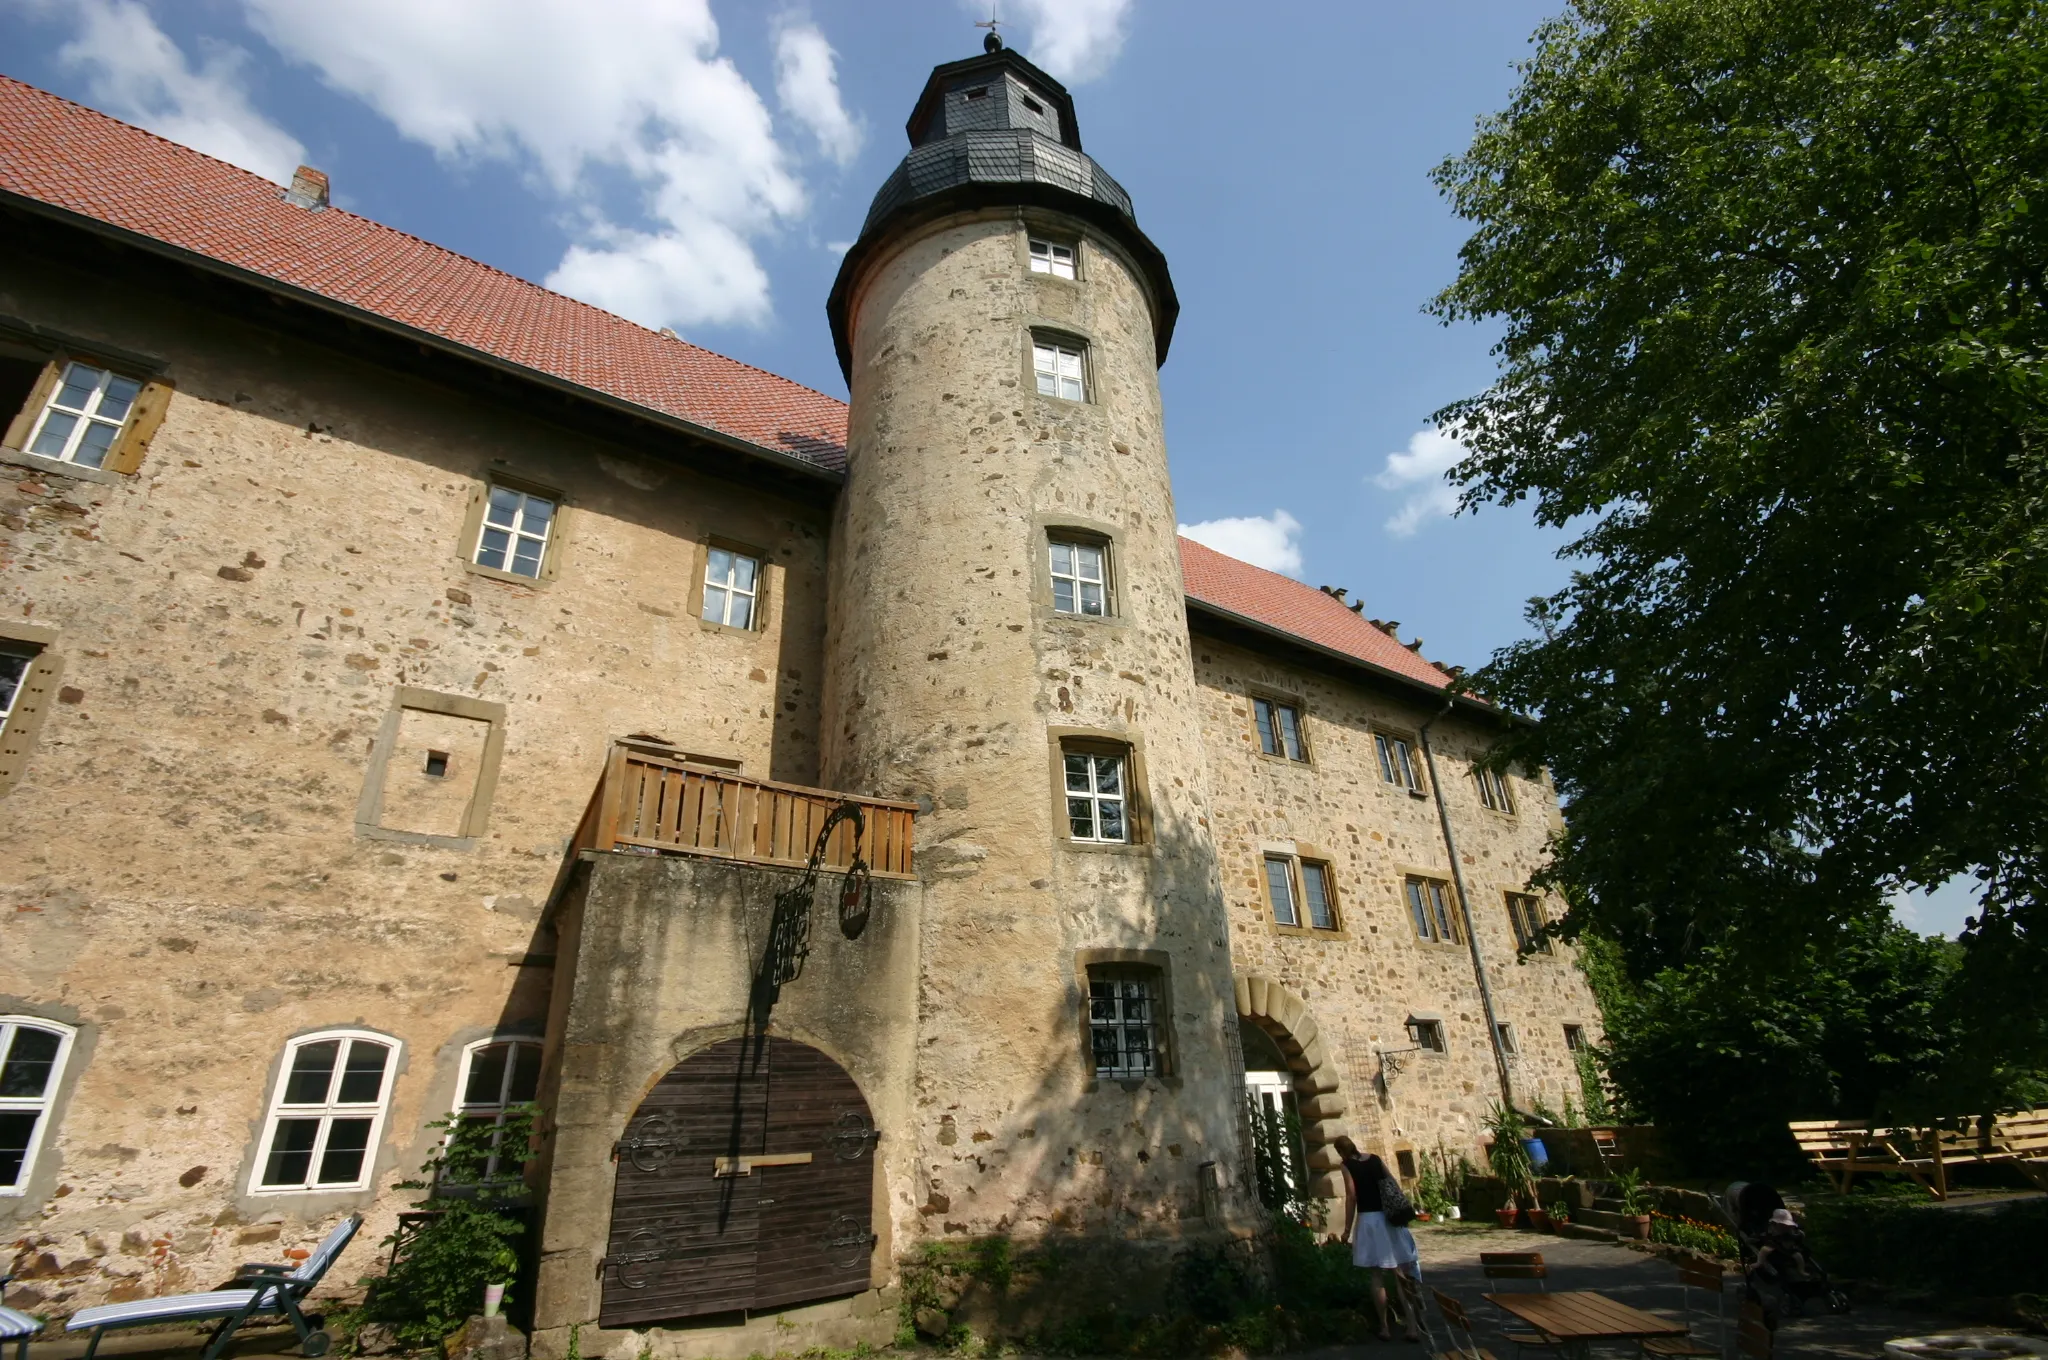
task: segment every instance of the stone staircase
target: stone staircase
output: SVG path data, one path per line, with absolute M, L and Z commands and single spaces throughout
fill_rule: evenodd
M 1563 1233 L 1567 1236 L 1597 1240 L 1614 1241 L 1619 1237 L 1622 1224 L 1622 1202 L 1612 1198 L 1598 1198 L 1593 1208 L 1572 1211 L 1572 1221 L 1564 1226 Z

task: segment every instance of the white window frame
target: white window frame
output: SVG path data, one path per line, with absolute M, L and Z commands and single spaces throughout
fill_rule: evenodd
M 403 1045 L 393 1036 L 363 1029 L 340 1028 L 295 1037 L 287 1043 L 267 1104 L 264 1130 L 251 1173 L 249 1191 L 252 1196 L 356 1191 L 368 1188 L 373 1178 Z M 306 1182 L 288 1185 L 265 1184 L 264 1179 L 279 1127 L 284 1119 L 317 1119 L 320 1123 L 308 1158 Z M 328 1140 L 336 1118 L 359 1119 L 367 1114 L 371 1120 L 358 1177 L 346 1183 L 315 1181 L 326 1153 Z M 306 1046 L 329 1041 L 342 1041 L 328 1085 L 328 1100 L 319 1104 L 285 1104 L 285 1098 L 298 1052 Z M 340 1102 L 334 1099 L 346 1069 L 351 1044 L 356 1041 L 372 1042 L 388 1050 L 376 1102 Z
M 1063 749 L 1061 753 L 1062 783 L 1070 838 L 1079 843 L 1122 844 L 1131 842 L 1130 763 L 1127 754 Z M 1102 808 L 1106 804 L 1116 804 L 1120 813 L 1121 833 L 1116 835 L 1103 834 Z M 1117 770 L 1115 793 L 1104 791 L 1100 772 L 1106 766 Z M 1086 804 L 1089 830 L 1086 835 L 1076 828 L 1076 804 Z M 1086 787 L 1076 787 L 1075 761 L 1086 761 Z
M 41 1092 L 35 1097 L 0 1097 L 0 1113 L 34 1113 L 36 1121 L 29 1135 L 19 1171 L 13 1184 L 0 1184 L 0 1197 L 24 1196 L 42 1147 L 46 1143 L 56 1104 L 77 1032 L 73 1027 L 35 1016 L 0 1014 L 0 1066 L 11 1053 L 18 1032 L 25 1028 L 57 1035 L 58 1045 L 48 1077 Z
M 1077 251 L 1075 246 L 1036 237 L 1028 237 L 1028 249 L 1031 272 L 1072 280 L 1076 279 Z
M 1107 544 L 1055 537 L 1048 540 L 1048 559 L 1055 612 L 1072 617 L 1107 617 L 1109 600 L 1109 550 Z M 1068 585 L 1073 608 L 1062 608 L 1059 602 L 1059 589 L 1062 582 Z M 1095 573 L 1092 577 L 1085 574 L 1084 554 L 1093 554 Z M 1095 608 L 1089 610 L 1086 592 L 1091 585 L 1096 591 Z M 1067 554 L 1069 570 L 1062 573 L 1059 559 L 1063 550 Z
M 1444 1054 L 1448 1051 L 1444 1022 L 1440 1019 L 1429 1016 L 1411 1016 L 1405 1023 L 1412 1045 L 1426 1052 Z
M 1263 754 L 1306 764 L 1309 759 L 1303 732 L 1303 722 L 1300 707 L 1292 702 L 1255 695 L 1252 699 L 1255 729 Z
M 1479 787 L 1481 804 L 1487 809 L 1511 815 L 1516 811 L 1513 799 L 1505 774 L 1481 766 L 1474 771 Z
M 517 1070 L 517 1049 L 531 1048 L 537 1066 L 543 1047 L 543 1040 L 528 1036 L 500 1036 L 475 1041 L 463 1049 L 451 1118 L 460 1121 L 490 1119 L 495 1127 L 502 1129 L 507 1111 L 525 1102 L 510 1100 L 511 1087 Z M 470 1077 L 475 1058 L 485 1049 L 502 1045 L 514 1050 L 508 1057 L 495 1103 L 469 1100 Z M 518 1176 L 498 1176 L 503 1154 L 494 1144 L 494 1148 L 486 1164 L 483 1183 L 517 1179 Z M 520 1173 L 524 1170 L 528 1157 L 519 1158 Z M 451 1128 L 450 1139 L 456 1131 Z M 539 1076 L 536 1066 L 536 1084 Z
M 472 560 L 476 565 L 531 580 L 540 580 L 545 570 L 548 545 L 559 519 L 561 504 L 559 500 L 500 482 L 488 482 L 486 488 L 477 537 L 472 549 Z M 502 562 L 495 565 L 484 560 L 485 538 L 494 530 L 504 533 L 507 539 Z M 501 492 L 518 498 L 508 522 L 494 522 L 492 516 L 498 510 L 493 501 Z M 531 502 L 548 506 L 548 512 L 537 533 L 529 527 L 528 507 Z M 517 566 L 523 543 L 534 544 L 533 569 L 530 574 Z
M 1289 929 L 1335 932 L 1340 928 L 1335 897 L 1333 869 L 1326 860 L 1268 851 L 1264 856 L 1265 885 L 1276 924 Z M 1311 896 L 1306 890 L 1312 872 L 1320 875 L 1325 921 L 1317 921 Z M 1281 866 L 1281 875 L 1276 881 L 1274 867 Z
M 1442 944 L 1463 944 L 1462 929 L 1452 888 L 1446 881 L 1417 874 L 1404 875 L 1403 892 L 1411 923 L 1421 941 Z
M 10 683 L 0 678 L 0 735 L 4 733 L 21 690 L 25 685 L 44 649 L 36 644 L 0 638 L 0 655 L 18 658 L 23 662 L 22 671 Z
M 759 598 L 763 566 L 762 559 L 741 550 L 712 544 L 708 546 L 705 557 L 704 600 L 699 612 L 703 621 L 749 630 L 757 628 L 759 620 Z M 737 564 L 740 560 L 754 564 L 750 586 L 742 587 L 737 584 Z M 743 623 L 732 623 L 734 600 L 746 601 L 747 620 Z M 710 612 L 713 590 L 722 591 L 723 601 L 721 611 L 716 618 Z M 714 579 L 713 572 L 723 554 L 726 568 L 724 579 Z
M 1384 781 L 1413 793 L 1421 792 L 1420 778 L 1414 757 L 1413 745 L 1408 738 L 1387 733 L 1375 732 L 1374 737 L 1376 753 Z
M 1162 988 L 1157 970 L 1146 968 L 1099 967 L 1089 969 L 1087 1011 L 1090 1058 L 1096 1077 L 1117 1080 L 1137 1080 L 1162 1075 L 1164 1070 L 1159 1015 Z M 1096 1040 L 1098 1032 L 1110 1031 L 1117 1035 L 1114 1061 L 1105 1067 Z M 1126 1009 L 1131 998 L 1124 989 L 1140 988 L 1145 1009 L 1143 1019 L 1131 1020 Z M 1144 1035 L 1143 1048 L 1132 1048 L 1127 1041 L 1132 1032 Z
M 1066 400 L 1087 401 L 1087 346 L 1068 339 L 1034 335 L 1032 339 L 1034 375 L 1038 394 Z
M 24 449 L 34 454 L 83 467 L 104 468 L 135 409 L 143 388 L 143 381 L 78 360 L 69 360 L 39 414 Z M 94 426 L 111 427 L 111 432 L 97 462 L 86 462 L 77 457 L 86 432 Z M 65 406 L 60 401 L 74 371 L 95 375 L 84 406 Z M 53 414 L 71 416 L 75 423 L 54 451 L 37 449 Z M 99 413 L 110 389 L 116 381 L 134 387 L 118 420 Z

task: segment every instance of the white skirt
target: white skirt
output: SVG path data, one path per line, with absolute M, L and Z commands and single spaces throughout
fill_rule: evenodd
M 1411 1233 L 1406 1227 L 1389 1225 L 1383 1213 L 1372 1211 L 1358 1214 L 1353 1235 L 1353 1258 L 1355 1266 L 1365 1268 L 1394 1269 L 1403 1264 L 1412 1264 L 1418 1261 L 1417 1250 Z

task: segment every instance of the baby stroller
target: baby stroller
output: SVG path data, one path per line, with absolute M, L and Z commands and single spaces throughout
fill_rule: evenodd
M 1734 1227 L 1742 1255 L 1747 1297 L 1764 1309 L 1767 1326 L 1775 1330 L 1781 1317 L 1802 1315 L 1809 1305 L 1817 1303 L 1836 1313 L 1848 1312 L 1848 1298 L 1832 1286 L 1827 1272 L 1808 1247 L 1804 1232 L 1775 1188 L 1761 1183 L 1735 1182 L 1718 1205 Z

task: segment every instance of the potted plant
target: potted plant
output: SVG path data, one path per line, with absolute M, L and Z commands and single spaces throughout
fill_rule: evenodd
M 1513 1228 L 1517 1226 L 1521 1210 L 1511 1201 L 1495 1211 L 1498 1223 L 1503 1228 Z
M 1622 1234 L 1638 1240 L 1649 1240 L 1651 1226 L 1650 1207 L 1651 1199 L 1650 1190 L 1643 1183 L 1641 1170 L 1631 1167 L 1617 1178 L 1616 1191 L 1621 1203 Z
M 1510 1201 L 1496 1212 L 1502 1227 L 1514 1227 L 1524 1205 L 1530 1207 L 1532 1224 L 1537 1203 L 1529 1155 L 1523 1144 L 1525 1125 L 1518 1112 L 1496 1103 L 1485 1120 L 1493 1139 L 1487 1147 L 1487 1158 L 1492 1171 L 1506 1186 Z
M 1532 1207 L 1526 1211 L 1530 1226 L 1537 1231 L 1546 1233 L 1554 1231 L 1550 1212 L 1539 1205 Z
M 1571 1219 L 1567 1202 L 1561 1199 L 1550 1205 L 1549 1216 L 1552 1231 L 1557 1232 Z

